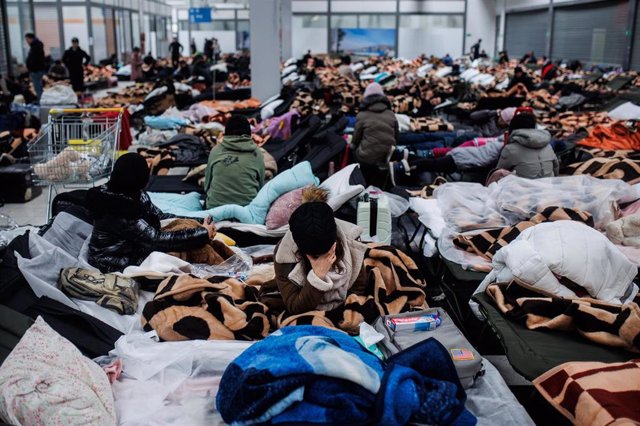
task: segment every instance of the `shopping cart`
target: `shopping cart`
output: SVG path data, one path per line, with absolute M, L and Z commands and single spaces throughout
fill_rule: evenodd
M 28 149 L 35 185 L 48 186 L 48 199 L 47 220 L 50 219 L 53 193 L 58 193 L 58 187 L 71 188 L 94 186 L 99 180 L 110 176 L 116 158 L 120 135 L 123 108 L 95 108 L 93 109 L 50 109 L 47 124 L 43 126 L 40 134 Z

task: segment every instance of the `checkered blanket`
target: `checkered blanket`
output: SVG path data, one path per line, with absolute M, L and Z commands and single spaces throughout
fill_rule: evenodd
M 565 363 L 547 372 L 532 382 L 545 399 L 575 425 L 582 426 L 618 425 L 629 424 L 640 424 L 640 360 L 632 360 L 623 363 L 575 362 Z

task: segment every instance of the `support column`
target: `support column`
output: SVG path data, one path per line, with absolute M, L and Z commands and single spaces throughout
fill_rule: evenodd
M 292 57 L 292 0 L 279 0 L 280 6 L 280 26 L 281 48 L 281 60 L 284 61 Z
M 626 43 L 626 50 L 624 58 L 623 67 L 624 70 L 630 70 L 633 57 L 634 40 L 636 32 L 640 29 L 636 27 L 636 19 L 638 11 L 638 0 L 629 0 L 629 19 L 626 34 L 625 32 L 627 38 Z
M 262 101 L 280 92 L 280 24 L 280 0 L 250 0 L 251 67 L 252 95 Z
M 552 57 L 553 36 L 554 28 L 554 7 L 553 0 L 549 0 L 549 10 L 548 14 L 549 18 L 547 33 L 546 55 L 551 61 Z
M 504 51 L 505 49 L 506 19 L 506 4 L 507 0 L 503 0 L 502 5 L 500 11 L 500 25 L 498 37 L 497 46 L 498 51 Z M 496 52 L 496 56 L 497 54 L 499 52 Z

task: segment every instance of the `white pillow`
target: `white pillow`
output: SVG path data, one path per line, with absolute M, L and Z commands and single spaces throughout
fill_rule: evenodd
M 320 188 L 326 189 L 329 193 L 328 203 L 334 211 L 338 209 L 349 200 L 363 192 L 365 188 L 361 185 L 350 185 L 349 182 L 351 175 L 358 166 L 357 164 L 351 164 L 333 175 L 320 184 Z

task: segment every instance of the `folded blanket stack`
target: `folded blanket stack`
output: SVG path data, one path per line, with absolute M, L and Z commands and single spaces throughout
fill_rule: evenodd
M 344 333 L 320 327 L 301 326 L 286 328 L 251 346 L 229 365 L 222 376 L 216 404 L 225 422 L 238 425 L 262 423 L 283 424 L 307 423 L 312 419 L 313 423 L 343 424 L 376 424 L 399 425 L 411 422 L 438 425 L 474 425 L 476 420 L 464 407 L 466 395 L 457 377 L 456 371 L 448 351 L 434 339 L 425 340 L 389 359 L 385 364 Z

